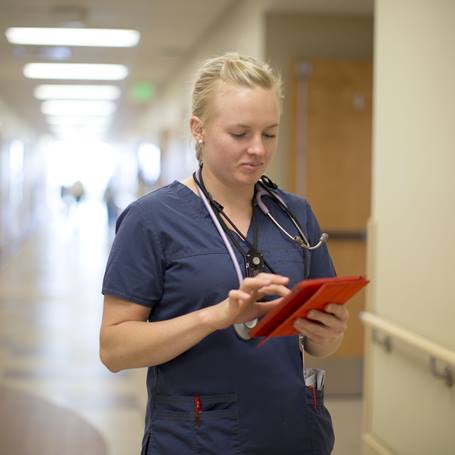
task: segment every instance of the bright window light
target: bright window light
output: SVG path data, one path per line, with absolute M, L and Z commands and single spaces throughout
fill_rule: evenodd
M 63 115 L 67 114 L 78 115 L 108 115 L 113 113 L 116 107 L 114 103 L 109 101 L 80 101 L 52 100 L 44 101 L 41 105 L 41 112 L 46 115 Z
M 111 64 L 82 64 L 60 63 L 29 63 L 24 66 L 23 73 L 27 78 L 38 79 L 62 79 L 85 80 L 120 80 L 125 78 L 128 74 L 128 69 L 125 65 Z
M 156 145 L 152 143 L 142 143 L 138 149 L 138 160 L 141 171 L 145 181 L 149 183 L 154 183 L 159 177 L 161 173 L 161 155 L 160 148 Z
M 72 46 L 114 47 L 135 47 L 138 43 L 140 38 L 140 34 L 137 30 L 115 29 L 61 28 L 20 27 L 19 27 L 7 28 L 5 34 L 9 42 L 14 44 L 31 45 Z
M 42 100 L 51 99 L 67 99 L 116 100 L 120 95 L 120 89 L 113 85 L 38 85 L 34 91 L 34 96 L 38 99 Z

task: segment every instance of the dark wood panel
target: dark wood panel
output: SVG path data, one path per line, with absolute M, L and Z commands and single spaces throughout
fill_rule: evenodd
M 299 63 L 293 62 L 290 84 L 296 100 L 291 104 L 291 132 L 294 136 L 290 142 L 295 151 L 292 164 L 297 190 L 308 199 L 324 231 L 329 234 L 329 247 L 338 275 L 366 275 L 366 226 L 370 211 L 371 175 L 372 101 L 372 62 L 368 60 L 312 59 Z M 365 305 L 365 290 L 352 299 L 348 305 L 351 316 L 349 327 L 341 347 L 332 358 L 361 358 L 363 354 L 363 328 L 358 318 Z

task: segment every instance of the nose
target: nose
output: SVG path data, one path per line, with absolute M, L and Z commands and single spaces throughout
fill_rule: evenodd
M 259 136 L 254 135 L 256 136 L 253 136 L 251 141 L 248 147 L 248 153 L 254 155 L 264 155 L 266 150 L 265 147 L 263 140 L 262 135 L 257 135 Z

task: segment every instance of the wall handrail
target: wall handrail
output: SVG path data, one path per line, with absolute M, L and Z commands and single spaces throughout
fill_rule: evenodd
M 366 325 L 372 328 L 380 331 L 392 337 L 400 340 L 428 354 L 433 358 L 436 358 L 449 364 L 455 366 L 455 352 L 437 343 L 431 341 L 421 336 L 415 334 L 410 331 L 390 322 L 379 316 L 367 311 L 362 311 L 359 316 L 362 322 Z

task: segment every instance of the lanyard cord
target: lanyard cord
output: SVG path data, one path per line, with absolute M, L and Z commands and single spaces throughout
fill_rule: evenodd
M 253 239 L 254 245 L 250 243 L 224 211 L 224 207 L 217 201 L 215 200 L 207 190 L 201 172 L 199 175 L 199 181 L 195 179 L 196 184 L 201 188 L 207 198 L 214 209 L 216 215 L 220 223 L 227 234 L 233 239 L 236 238 L 232 234 L 231 230 L 227 226 L 225 222 L 220 216 L 224 217 L 229 223 L 241 239 L 243 241 L 247 244 L 248 248 L 256 249 L 255 239 Z M 237 248 L 239 246 L 238 242 L 235 240 L 233 241 Z M 253 208 L 253 223 L 254 221 L 254 206 Z M 241 247 L 239 251 L 243 254 Z M 193 178 L 195 177 L 193 174 Z
M 251 244 L 236 227 L 228 217 L 222 212 L 214 212 L 219 220 L 222 227 L 244 259 L 246 269 L 249 274 L 253 268 L 254 275 L 264 269 L 260 268 L 261 264 L 269 269 L 270 273 L 275 273 L 275 272 L 257 249 L 257 239 L 258 235 L 255 211 L 255 207 L 253 204 L 253 212 L 251 221 L 253 233 L 253 243 Z M 241 245 L 235 235 L 226 225 L 222 220 L 220 215 L 224 215 L 240 237 L 247 245 L 249 247 L 247 253 L 245 253 Z M 257 267 L 260 267 L 258 271 L 254 272 Z

